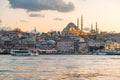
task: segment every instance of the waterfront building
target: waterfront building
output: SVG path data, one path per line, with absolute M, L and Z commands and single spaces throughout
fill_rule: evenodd
M 89 50 L 88 44 L 86 40 L 84 39 L 86 38 L 79 38 L 79 53 L 84 54 L 88 54 Z
M 69 39 L 68 40 L 64 40 L 60 41 L 57 42 L 57 49 L 59 53 L 73 53 L 74 51 L 74 41 Z
M 51 50 L 56 48 L 56 42 L 53 40 L 42 40 L 37 43 L 38 45 L 39 43 L 39 49 L 44 50 Z
M 80 54 L 88 54 L 89 48 L 87 41 L 86 42 L 85 38 L 80 37 L 75 39 L 74 40 L 74 49 L 75 53 Z
M 75 54 L 88 54 L 89 48 L 86 40 L 84 39 L 86 38 L 78 37 L 70 37 L 68 38 L 64 38 L 60 41 L 57 42 L 57 48 L 58 52 L 60 52 L 70 54 L 70 53 Z
M 105 49 L 108 50 L 120 50 L 120 43 L 112 41 L 113 40 L 108 40 L 107 42 L 106 40 Z

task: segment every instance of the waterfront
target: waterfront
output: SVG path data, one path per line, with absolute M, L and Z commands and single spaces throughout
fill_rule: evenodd
M 105 56 L 95 55 L 43 55 L 31 57 L 18 57 L 7 55 L 1 55 L 0 58 L 0 80 L 119 80 L 120 78 L 120 56 L 111 56 L 103 55 Z

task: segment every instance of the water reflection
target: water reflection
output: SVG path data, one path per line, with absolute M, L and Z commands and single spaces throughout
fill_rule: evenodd
M 0 80 L 119 80 L 120 78 L 120 64 L 119 59 L 120 61 L 120 56 L 106 56 L 88 55 L 63 55 L 65 56 L 59 55 L 41 55 L 37 57 L 15 57 L 7 55 L 8 56 L 2 56 L 1 54 L 0 59 Z

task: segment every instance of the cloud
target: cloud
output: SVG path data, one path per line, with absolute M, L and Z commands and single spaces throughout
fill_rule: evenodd
M 77 1 L 82 1 L 86 2 L 88 0 L 79 0 Z
M 31 11 L 37 11 L 50 10 L 54 10 L 60 12 L 69 12 L 73 10 L 74 10 L 74 4 L 71 2 L 66 3 L 62 0 L 8 0 L 10 5 L 11 5 L 11 8 L 18 9 L 16 8 L 23 9 L 24 9 L 28 11 L 28 12 Z
M 64 19 L 60 18 L 54 18 L 54 20 L 58 21 L 62 21 Z
M 33 13 L 28 16 L 33 17 L 40 17 L 44 18 L 46 16 L 39 14 Z
M 86 0 L 81 0 L 84 1 L 88 1 Z
M 20 22 L 24 22 L 24 23 L 28 21 L 24 20 L 20 20 Z

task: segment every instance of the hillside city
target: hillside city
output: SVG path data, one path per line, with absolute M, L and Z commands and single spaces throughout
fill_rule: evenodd
M 18 28 L 14 28 L 16 29 L 10 31 L 0 30 L 0 54 L 10 54 L 10 50 L 16 48 L 32 49 L 33 48 L 40 50 L 44 50 L 39 54 L 84 54 L 93 54 L 94 51 L 103 50 L 119 50 L 120 48 L 120 44 L 119 33 L 110 33 L 99 31 L 99 27 L 96 21 L 95 28 L 91 23 L 91 27 L 90 31 L 86 32 L 82 29 L 84 28 L 83 23 L 83 18 L 81 15 L 81 26 L 79 26 L 79 18 L 77 21 L 77 25 L 71 22 L 67 24 L 67 26 L 61 31 L 50 31 L 46 33 L 42 32 L 44 33 L 37 32 L 39 31 L 35 28 L 32 32 L 25 32 Z M 54 50 L 56 51 L 55 53 L 45 52 L 48 50 Z

